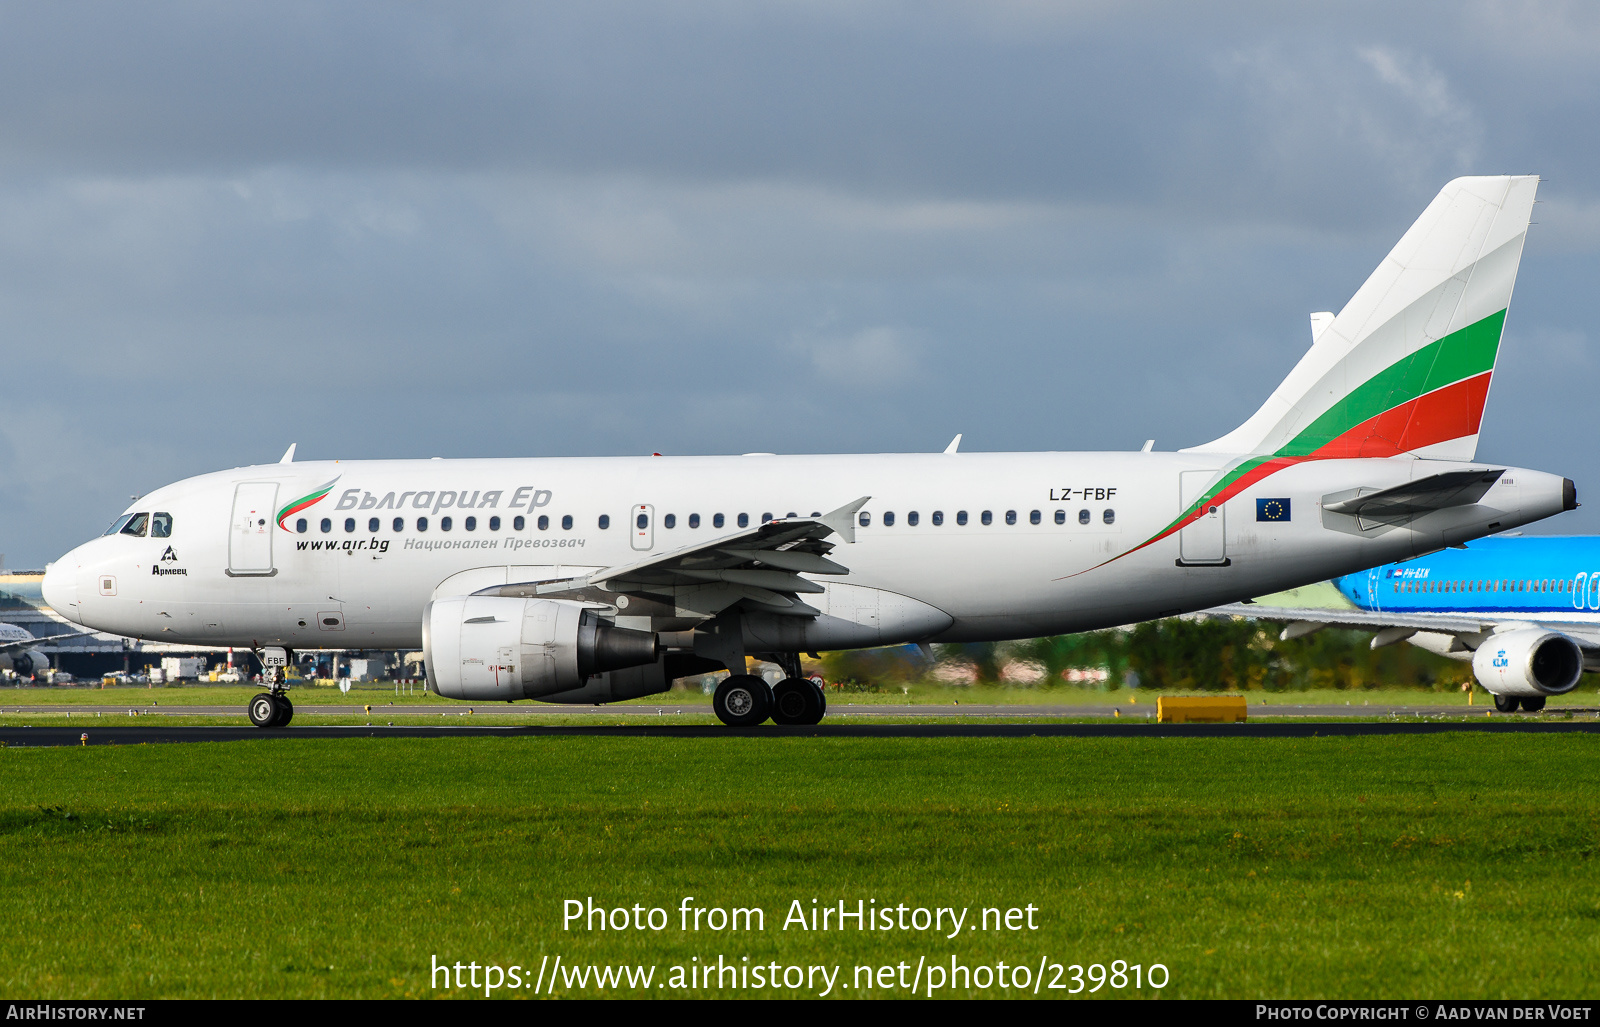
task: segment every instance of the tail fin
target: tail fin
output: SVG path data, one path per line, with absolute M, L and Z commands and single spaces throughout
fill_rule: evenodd
M 1314 344 L 1259 411 L 1232 433 L 1190 451 L 1305 459 L 1410 455 L 1471 461 L 1538 184 L 1537 176 L 1462 177 L 1448 183 L 1344 308 L 1316 334 Z

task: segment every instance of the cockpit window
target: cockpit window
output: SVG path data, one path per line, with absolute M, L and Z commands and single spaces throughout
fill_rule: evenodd
M 112 522 L 103 534 L 106 536 L 119 533 L 122 529 L 135 515 L 133 514 L 124 514 Z
M 165 512 L 157 512 L 152 515 L 150 526 L 150 538 L 170 538 L 172 529 L 172 514 Z
M 122 527 L 120 533 L 132 536 L 141 537 L 145 536 L 149 521 L 149 513 L 137 513 Z

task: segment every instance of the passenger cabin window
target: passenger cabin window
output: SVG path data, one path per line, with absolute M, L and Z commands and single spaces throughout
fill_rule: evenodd
M 1017 515 L 1015 510 L 1007 510 L 1005 516 L 1005 521 L 1007 525 L 1015 525 L 1017 522 Z
M 883 525 L 886 527 L 892 527 L 895 522 L 895 514 L 891 511 L 883 513 Z
M 1058 509 L 1055 511 L 1054 518 L 1055 524 L 1060 525 L 1064 525 L 1066 522 L 1066 513 L 1064 509 Z
M 919 513 L 916 511 L 910 511 L 906 516 L 906 522 L 908 526 L 917 526 L 919 522 Z
M 959 510 L 956 516 L 956 521 L 959 526 L 965 526 L 968 522 L 968 512 L 964 510 Z
M 499 531 L 501 527 L 501 518 L 497 515 L 490 517 L 488 524 L 490 531 Z
M 519 515 L 513 518 L 513 530 L 518 531 L 524 530 L 526 525 L 526 520 L 524 516 Z M 548 517 L 543 515 L 539 518 L 540 526 L 540 530 L 546 530 L 548 523 Z
M 609 529 L 610 523 L 609 515 L 601 514 L 598 519 L 598 526 L 601 530 L 605 530 Z
M 858 516 L 858 525 L 861 527 L 869 527 L 871 523 L 871 513 L 867 511 L 861 511 Z
M 1040 525 L 1042 518 L 1041 511 L 1037 510 L 1032 510 L 1029 517 L 1031 525 Z
M 982 524 L 986 526 L 993 524 L 993 516 L 992 511 L 986 510 L 981 513 L 980 519 Z
M 416 530 L 420 532 L 425 532 L 428 528 L 428 517 L 420 517 L 416 519 Z
M 663 523 L 665 528 L 670 529 L 675 528 L 676 522 L 676 518 L 675 514 L 667 514 L 664 516 Z
M 149 521 L 149 513 L 137 513 L 131 517 L 120 530 L 121 534 L 139 537 L 145 537 Z M 305 521 L 301 521 L 302 526 Z
M 356 518 L 346 518 L 344 524 L 344 530 L 348 533 L 355 533 L 357 526 Z
M 944 515 L 942 511 L 937 510 L 932 513 L 930 519 L 933 526 L 942 526 L 944 519 Z
M 1114 510 L 1108 508 L 1103 512 L 1102 519 L 1106 525 L 1114 524 L 1116 515 Z
M 475 516 L 468 516 L 463 523 L 463 527 L 468 531 L 475 531 L 477 526 L 477 521 Z
M 762 512 L 760 519 L 760 523 L 764 524 L 773 520 L 773 515 L 769 512 Z
M 561 522 L 561 526 L 563 530 L 571 530 L 573 526 L 573 517 L 570 515 L 563 515 Z
M 445 516 L 440 519 L 439 528 L 443 531 L 450 531 L 453 527 L 453 519 L 449 516 Z
M 749 521 L 749 515 L 746 513 L 739 513 L 737 519 L 738 527 L 743 528 L 748 527 Z
M 325 517 L 320 519 L 319 525 L 321 532 L 328 533 L 332 531 L 332 520 Z
M 296 531 L 299 533 L 306 533 L 308 530 L 308 521 L 304 518 L 298 518 L 296 521 Z
M 1087 525 L 1091 523 L 1092 517 L 1091 512 L 1087 509 L 1081 509 L 1078 516 L 1078 520 L 1081 525 Z
M 167 538 L 171 536 L 172 526 L 172 514 L 164 512 L 157 512 L 152 515 L 150 527 L 150 538 Z
M 375 534 L 380 530 L 381 520 L 376 517 L 369 518 L 368 527 L 368 531 Z
M 713 527 L 719 529 L 725 526 L 725 517 L 721 512 L 713 515 Z
M 648 514 L 641 513 L 636 516 L 636 527 L 641 530 L 648 528 Z
M 536 525 L 538 530 L 545 531 L 549 529 L 549 517 L 546 515 L 540 515 L 537 520 Z M 514 530 L 522 530 L 525 524 L 525 519 L 521 516 L 514 518 Z
M 399 517 L 395 517 L 392 522 L 392 530 L 397 533 L 404 530 L 404 519 Z
M 688 527 L 692 529 L 696 529 L 700 527 L 700 515 L 697 513 L 692 513 L 688 519 Z

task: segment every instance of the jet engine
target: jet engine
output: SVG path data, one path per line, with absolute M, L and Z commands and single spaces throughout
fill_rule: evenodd
M 49 659 L 43 654 L 33 650 L 28 650 L 23 652 L 0 656 L 0 670 L 10 670 L 23 677 L 37 677 L 48 673 L 50 669 Z
M 1477 680 L 1489 691 L 1497 695 L 1520 697 L 1538 697 L 1563 694 L 1576 687 L 1583 669 L 1583 654 L 1577 643 L 1568 636 L 1529 626 L 1492 635 L 1478 647 L 1473 656 L 1472 665 Z
M 657 662 L 658 642 L 654 632 L 620 628 L 602 618 L 596 605 L 575 601 L 469 595 L 434 599 L 423 612 L 423 643 L 429 687 L 445 697 L 474 700 L 509 700 L 537 698 L 580 688 L 595 674 Z

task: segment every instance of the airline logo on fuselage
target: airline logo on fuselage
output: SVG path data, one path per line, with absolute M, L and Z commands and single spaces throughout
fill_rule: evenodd
M 380 495 L 357 487 L 342 491 L 335 509 L 339 511 L 356 510 L 412 509 L 436 514 L 445 509 L 499 509 L 506 490 L 431 490 L 389 491 Z M 531 510 L 549 505 L 553 497 L 552 491 L 529 486 L 522 486 L 514 490 L 504 509 L 513 510 L 520 509 Z
M 187 569 L 173 566 L 163 566 L 169 564 L 174 564 L 178 561 L 178 557 L 173 547 L 168 545 L 158 562 L 152 565 L 152 576 L 163 576 L 178 575 L 187 576 Z

